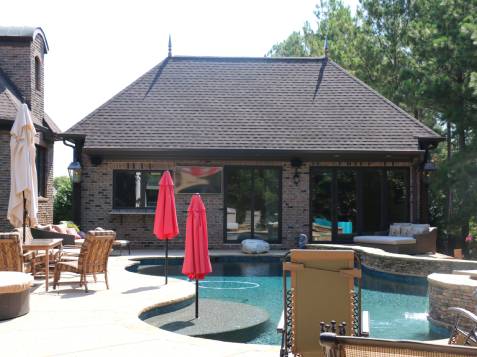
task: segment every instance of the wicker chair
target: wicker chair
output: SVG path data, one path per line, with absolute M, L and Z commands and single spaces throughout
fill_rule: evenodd
M 7 233 L 0 233 L 0 271 L 31 272 L 34 276 L 36 271 L 36 266 L 40 263 L 37 259 L 34 252 L 31 251 L 27 252 L 23 252 L 22 247 L 22 241 L 20 235 L 16 232 L 9 232 Z
M 424 342 L 401 340 L 390 340 L 343 336 L 338 336 L 332 333 L 322 333 L 320 336 L 320 342 L 325 352 L 325 357 L 379 357 L 383 356 L 392 357 L 452 357 L 477 356 L 477 348 L 465 346 L 447 345 Z
M 56 264 L 54 276 L 54 283 L 53 288 L 55 289 L 59 282 L 61 274 L 61 272 L 72 272 L 80 275 L 80 288 L 83 284 L 87 293 L 88 291 L 86 275 L 93 275 L 95 282 L 96 282 L 96 274 L 103 273 L 105 277 L 106 288 L 109 289 L 107 270 L 108 257 L 112 249 L 112 245 L 117 234 L 113 231 L 89 231 L 81 248 L 78 259 L 71 260 L 71 258 L 67 261 L 61 261 Z

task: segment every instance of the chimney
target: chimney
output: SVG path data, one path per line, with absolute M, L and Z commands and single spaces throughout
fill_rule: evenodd
M 42 125 L 44 109 L 44 56 L 48 50 L 48 46 L 45 35 L 41 28 L 25 27 L 0 27 L 0 67 L 19 91 L 25 102 L 30 108 L 33 115 L 33 119 L 35 123 Z
M 169 58 L 172 57 L 172 49 L 171 36 L 169 33 L 168 46 L 168 56 Z

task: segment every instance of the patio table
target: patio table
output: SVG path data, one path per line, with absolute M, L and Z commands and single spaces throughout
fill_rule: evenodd
M 45 290 L 48 291 L 49 275 L 49 250 L 61 246 L 63 239 L 33 239 L 29 244 L 23 244 L 23 249 L 29 251 L 38 251 L 45 250 Z

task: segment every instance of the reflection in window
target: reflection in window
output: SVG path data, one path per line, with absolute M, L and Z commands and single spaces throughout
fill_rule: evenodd
M 363 232 L 373 233 L 381 230 L 381 217 L 382 209 L 384 209 L 381 204 L 381 196 L 382 190 L 381 186 L 382 170 L 376 169 L 367 169 L 363 171 Z
M 337 224 L 338 234 L 351 234 L 356 230 L 357 207 L 357 194 L 356 175 L 356 171 L 352 170 L 341 169 L 337 171 L 337 213 L 336 211 L 337 219 Z
M 118 170 L 113 172 L 113 208 L 152 208 L 156 207 L 158 191 L 158 185 L 163 171 L 122 171 Z
M 409 194 L 408 190 L 409 184 L 409 171 L 406 169 L 387 170 L 387 176 L 389 208 L 389 219 L 390 223 L 403 222 L 409 222 Z
M 222 193 L 222 167 L 189 166 L 187 167 L 177 167 L 175 175 L 175 189 L 176 193 Z
M 280 187 L 281 177 L 281 172 L 279 168 L 260 168 L 238 167 L 227 167 L 225 173 L 225 185 L 226 189 L 225 193 L 226 215 L 226 241 L 239 241 L 249 238 L 254 238 L 266 240 L 272 242 L 278 242 L 280 239 L 280 217 L 281 195 Z
M 313 170 L 311 177 L 311 205 L 312 227 L 312 241 L 332 241 L 332 173 L 331 169 L 324 169 L 322 170 Z

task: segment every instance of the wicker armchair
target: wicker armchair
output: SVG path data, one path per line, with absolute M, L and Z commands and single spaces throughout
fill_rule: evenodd
M 390 340 L 343 336 L 338 336 L 332 333 L 322 333 L 320 336 L 320 342 L 324 349 L 326 357 L 379 357 L 383 356 L 392 357 L 452 357 L 473 356 L 477 356 L 477 348 L 474 347 L 436 344 L 424 342 L 401 340 Z
M 30 272 L 34 275 L 36 271 L 36 266 L 40 263 L 34 253 L 35 252 L 23 252 L 22 247 L 22 241 L 20 235 L 16 232 L 10 232 L 6 233 L 0 233 L 0 271 L 7 271 Z
M 112 245 L 117 234 L 113 231 L 89 231 L 81 248 L 80 253 L 78 258 L 73 260 L 61 261 L 56 264 L 54 276 L 54 283 L 53 288 L 55 289 L 59 282 L 61 274 L 61 272 L 72 272 L 80 275 L 80 287 L 84 285 L 86 293 L 88 291 L 86 275 L 93 275 L 95 282 L 96 282 L 96 274 L 103 273 L 105 277 L 106 288 L 109 289 L 107 270 L 108 257 L 112 249 Z

